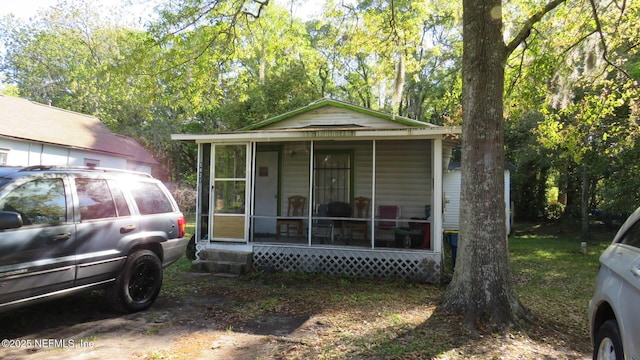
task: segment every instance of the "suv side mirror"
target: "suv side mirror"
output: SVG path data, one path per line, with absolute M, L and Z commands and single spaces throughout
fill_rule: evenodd
M 0 230 L 12 229 L 19 228 L 23 226 L 23 222 L 22 217 L 19 213 L 10 211 L 0 211 Z

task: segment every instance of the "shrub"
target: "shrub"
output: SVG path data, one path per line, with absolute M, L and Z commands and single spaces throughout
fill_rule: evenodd
M 179 207 L 182 212 L 195 212 L 196 208 L 197 191 L 193 188 L 182 186 L 172 187 L 171 186 L 170 191 L 178 204 Z

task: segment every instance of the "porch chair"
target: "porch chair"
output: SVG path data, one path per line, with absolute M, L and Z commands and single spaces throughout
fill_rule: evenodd
M 304 224 L 302 219 L 294 217 L 302 217 L 304 214 L 304 210 L 306 201 L 306 197 L 298 195 L 293 195 L 288 198 L 287 218 L 281 218 L 276 220 L 276 239 L 279 239 L 284 227 L 286 237 L 290 236 L 290 231 L 294 229 L 296 230 L 297 240 L 301 239 L 303 234 L 303 228 Z
M 327 204 L 327 213 L 328 217 L 333 218 L 349 218 L 352 212 L 350 203 L 336 201 L 331 203 Z M 345 220 L 337 219 L 332 220 L 334 232 L 335 235 L 335 230 L 339 228 L 340 230 L 339 234 L 341 239 L 348 243 L 348 239 L 345 234 Z M 333 235 L 332 238 L 333 241 Z
M 398 220 L 400 216 L 400 211 L 399 206 L 395 205 L 378 205 L 378 212 L 377 219 L 375 226 L 377 231 L 384 232 L 389 232 L 392 234 L 387 237 L 376 236 L 376 240 L 380 240 L 383 241 L 384 246 L 389 246 L 389 242 L 395 242 L 394 230 L 398 225 Z M 378 246 L 377 242 L 374 246 Z
M 351 240 L 353 240 L 354 233 L 361 233 L 366 244 L 368 237 L 368 221 L 370 209 L 370 199 L 366 197 L 355 197 L 353 200 L 354 205 L 353 208 L 353 217 L 359 220 L 349 220 L 345 222 L 345 227 L 348 229 Z
M 314 238 L 320 241 L 320 243 L 326 243 L 327 240 L 331 240 L 333 243 L 333 222 L 325 217 L 328 217 L 327 212 L 327 204 L 318 204 L 316 214 L 318 218 L 315 221 L 312 228 L 312 234 Z

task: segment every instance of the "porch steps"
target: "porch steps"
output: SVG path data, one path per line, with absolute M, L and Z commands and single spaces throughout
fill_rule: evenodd
M 209 249 L 205 249 L 198 252 L 199 259 L 192 262 L 192 267 L 198 271 L 202 271 L 221 274 L 243 275 L 251 270 L 253 253 L 251 252 L 236 251 Z

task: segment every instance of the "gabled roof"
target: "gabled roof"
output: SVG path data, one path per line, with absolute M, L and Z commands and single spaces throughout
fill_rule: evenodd
M 218 142 L 235 142 L 254 141 L 258 142 L 328 140 L 355 140 L 428 138 L 433 139 L 455 137 L 462 132 L 460 126 L 440 126 L 403 117 L 389 114 L 365 108 L 333 99 L 322 99 L 306 106 L 265 120 L 233 132 L 198 134 L 172 134 L 171 139 L 179 141 L 193 141 L 197 143 Z
M 273 124 L 322 107 L 329 106 L 350 110 L 362 114 L 389 121 L 403 126 L 420 127 L 437 127 L 437 125 L 419 121 L 409 118 L 390 114 L 378 111 L 333 99 L 324 98 L 317 101 L 313 102 L 308 105 L 280 115 L 264 120 L 241 129 L 241 131 L 261 129 Z
M 98 118 L 10 96 L 0 95 L 0 136 L 23 140 L 32 141 L 111 154 L 129 159 L 133 161 L 150 164 L 157 164 L 156 160 L 137 141 L 132 138 L 112 133 Z

